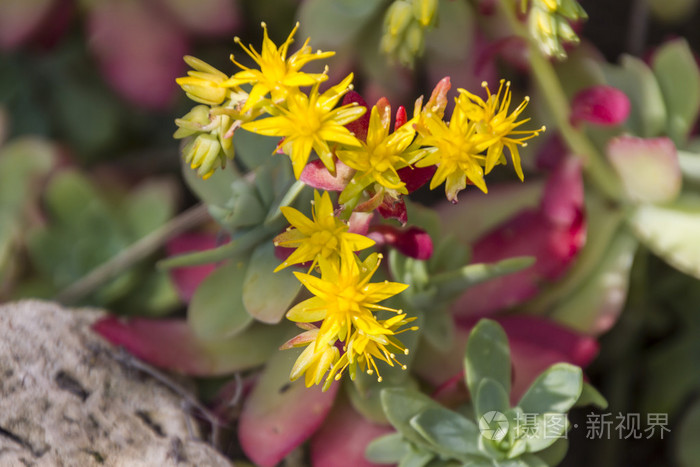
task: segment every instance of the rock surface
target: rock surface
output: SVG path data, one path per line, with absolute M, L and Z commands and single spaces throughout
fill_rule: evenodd
M 0 466 L 232 466 L 230 462 L 209 445 L 197 438 L 195 422 L 183 407 L 182 398 L 154 379 L 115 360 L 116 350 L 90 330 L 90 326 L 101 314 L 93 310 L 68 310 L 51 303 L 36 301 L 25 301 L 0 306 Z

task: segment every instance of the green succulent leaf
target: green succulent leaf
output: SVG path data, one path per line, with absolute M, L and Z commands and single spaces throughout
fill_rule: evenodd
M 255 249 L 250 261 L 243 284 L 243 302 L 248 313 L 259 321 L 271 324 L 275 324 L 281 321 L 289 307 L 301 288 L 301 284 L 292 273 L 292 268 L 287 268 L 275 273 L 274 269 L 278 266 L 280 261 L 274 254 L 274 246 L 272 242 L 266 242 Z
M 659 48 L 652 58 L 652 68 L 657 78 L 668 109 L 667 132 L 677 145 L 681 145 L 685 139 L 697 117 L 700 106 L 700 72 L 688 43 L 683 38 L 668 42 Z
M 476 425 L 471 421 L 458 413 L 442 407 L 426 409 L 410 419 L 410 425 L 427 440 L 433 445 L 435 450 L 440 454 L 468 460 L 468 455 L 479 455 L 478 440 L 480 434 Z
M 474 403 L 477 419 L 481 419 L 486 413 L 493 411 L 504 413 L 510 409 L 509 396 L 505 389 L 501 384 L 490 378 L 486 377 L 481 380 L 474 398 Z
M 608 403 L 604 396 L 593 386 L 586 382 L 584 382 L 581 394 L 575 405 L 577 407 L 592 405 L 602 410 L 607 409 Z
M 401 433 L 392 433 L 375 439 L 368 444 L 365 453 L 365 457 L 372 462 L 384 464 L 392 464 L 397 463 L 410 452 L 410 446 Z
M 651 204 L 639 206 L 632 214 L 628 220 L 638 239 L 648 247 L 651 251 L 682 272 L 700 279 L 700 244 L 697 240 L 700 236 L 700 197 L 688 195 L 682 196 L 671 205 L 657 206 Z
M 471 264 L 455 270 L 435 275 L 431 277 L 431 285 L 437 287 L 436 298 L 441 301 L 448 301 L 463 293 L 465 289 L 485 281 L 501 276 L 513 273 L 526 268 L 533 264 L 535 259 L 532 257 L 516 257 L 489 264 Z
M 522 397 L 518 405 L 526 414 L 545 414 L 549 413 L 564 414 L 568 412 L 578 400 L 581 395 L 583 387 L 583 377 L 581 368 L 565 363 L 558 363 L 553 365 L 540 375 L 538 377 Z
M 402 388 L 389 388 L 381 391 L 381 400 L 383 409 L 390 423 L 409 441 L 425 448 L 431 448 L 431 444 L 426 441 L 420 433 L 415 430 L 411 424 L 412 418 L 428 409 L 441 407 L 438 403 L 419 391 L 401 387 Z
M 234 259 L 219 267 L 206 277 L 194 293 L 188 309 L 188 320 L 195 335 L 202 340 L 221 339 L 234 336 L 244 329 L 252 322 L 253 318 L 246 310 L 242 300 L 243 290 L 243 282 L 246 272 L 246 262 Z
M 507 395 L 511 391 L 511 367 L 510 350 L 507 337 L 502 327 L 494 321 L 483 318 L 472 330 L 468 338 L 465 359 L 466 383 L 473 398 L 478 394 L 478 389 L 483 379 L 488 378 L 502 386 Z

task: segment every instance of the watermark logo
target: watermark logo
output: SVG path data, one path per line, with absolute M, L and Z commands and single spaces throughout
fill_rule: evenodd
M 479 429 L 482 436 L 493 441 L 501 441 L 507 434 L 509 427 L 509 423 L 506 416 L 502 413 L 497 411 L 489 411 L 482 416 L 479 420 Z

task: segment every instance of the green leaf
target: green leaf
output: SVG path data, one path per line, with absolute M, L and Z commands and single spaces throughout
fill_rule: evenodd
M 381 398 L 382 406 L 389 422 L 408 440 L 419 446 L 430 448 L 431 446 L 412 426 L 410 422 L 412 418 L 428 409 L 441 407 L 438 403 L 419 391 L 405 388 L 389 388 L 381 391 Z
M 278 348 L 299 330 L 290 326 L 279 325 L 272 326 L 254 322 L 241 333 L 227 339 L 198 341 L 207 356 L 210 363 L 210 368 L 206 374 L 211 375 L 225 375 L 259 366 L 265 363 L 274 355 L 281 353 Z
M 162 260 L 157 264 L 158 268 L 167 270 L 173 268 L 192 266 L 213 263 L 238 256 L 250 250 L 263 241 L 269 241 L 275 230 L 270 227 L 259 226 L 240 233 L 236 236 L 228 243 L 213 249 L 191 253 L 184 254 Z
M 686 151 L 679 151 L 677 152 L 678 156 L 680 169 L 684 177 L 688 180 L 696 183 L 700 183 L 700 154 Z
M 274 269 L 279 265 L 280 261 L 274 254 L 274 246 L 272 242 L 266 242 L 255 249 L 250 261 L 243 284 L 243 303 L 249 314 L 259 321 L 271 324 L 276 324 L 281 320 L 301 288 L 301 284 L 292 273 L 292 268 L 287 268 L 275 273 Z
M 400 433 L 392 433 L 375 439 L 368 444 L 365 453 L 365 457 L 371 462 L 383 464 L 394 464 L 398 462 L 409 453 L 410 448 L 408 444 Z
M 546 370 L 535 380 L 527 391 L 522 397 L 518 405 L 524 413 L 533 414 L 541 414 L 552 413 L 563 414 L 568 412 L 574 405 L 582 393 L 583 381 L 582 370 L 578 367 L 565 363 L 556 363 Z
M 434 445 L 436 451 L 444 457 L 445 455 L 464 459 L 466 455 L 479 455 L 478 441 L 480 434 L 478 428 L 473 422 L 459 414 L 446 408 L 440 407 L 438 408 L 429 408 L 411 418 L 410 425 L 427 440 Z
M 620 61 L 620 66 L 612 65 L 604 65 L 603 70 L 608 84 L 621 90 L 627 95 L 630 101 L 630 114 L 624 125 L 634 134 L 643 137 L 655 137 L 661 134 L 665 129 L 667 117 L 666 105 L 657 80 L 650 68 L 641 59 L 628 55 L 623 55 Z
M 478 389 L 483 379 L 488 378 L 501 385 L 508 395 L 511 391 L 511 364 L 509 343 L 506 335 L 502 327 L 494 321 L 483 318 L 472 330 L 469 337 L 465 354 L 465 375 L 470 394 L 475 398 L 478 393 Z
M 227 205 L 233 194 L 232 185 L 239 177 L 230 165 L 224 169 L 216 170 L 207 181 L 198 176 L 195 170 L 190 169 L 184 162 L 182 165 L 183 178 L 190 189 L 200 200 L 206 204 L 222 207 Z
M 593 386 L 586 382 L 584 382 L 581 394 L 575 405 L 577 407 L 592 405 L 602 410 L 607 409 L 608 403 L 604 396 Z
M 675 447 L 676 455 L 680 467 L 700 467 L 700 443 L 697 442 L 700 437 L 700 399 L 698 399 L 683 415 L 679 430 L 676 437 Z
M 679 39 L 665 43 L 657 50 L 652 59 L 652 68 L 657 78 L 668 109 L 667 132 L 677 145 L 681 145 L 685 140 L 700 110 L 700 71 L 690 48 L 684 39 Z
M 242 300 L 243 288 L 243 281 L 246 271 L 246 262 L 234 259 L 214 270 L 198 287 L 193 296 L 188 309 L 188 320 L 195 335 L 200 339 L 206 340 L 227 338 L 237 334 L 248 326 L 254 318 L 247 312 Z
M 44 141 L 37 139 L 23 138 L 5 146 L 0 153 L 0 283 L 4 283 L 5 276 L 9 271 L 15 243 L 20 237 L 25 223 L 23 209 L 37 197 L 38 193 L 36 180 L 46 175 L 54 164 L 56 149 Z
M 313 37 L 315 47 L 327 47 L 333 49 L 338 49 L 353 43 L 353 40 L 377 13 L 385 2 L 381 0 L 307 0 L 302 5 L 299 12 L 300 21 L 302 25 L 302 36 L 307 37 Z
M 501 276 L 513 273 L 531 266 L 536 260 L 532 257 L 516 257 L 493 263 L 470 264 L 458 269 L 435 275 L 431 277 L 431 285 L 437 286 L 436 298 L 441 301 L 448 301 L 463 293 L 465 289 L 485 281 Z
M 174 215 L 176 207 L 175 203 L 177 187 L 172 180 L 152 180 L 138 186 L 132 191 L 124 202 L 124 215 L 129 232 L 134 240 L 139 239 L 155 230 L 166 222 Z
M 545 449 L 537 452 L 536 456 L 549 466 L 555 466 L 560 464 L 566 456 L 569 445 L 568 439 L 565 436 L 557 439 L 554 443 Z
M 244 130 L 239 130 L 234 133 L 233 142 L 235 148 L 237 160 L 241 162 L 250 171 L 269 164 L 272 157 L 281 157 L 273 154 L 280 139 L 261 135 Z
M 409 449 L 410 449 L 409 453 L 404 456 L 399 462 L 398 467 L 423 467 L 427 465 L 435 456 L 434 454 L 428 451 L 423 450 L 415 446 L 410 446 Z
M 446 306 L 437 306 L 430 310 L 426 310 L 427 317 L 420 329 L 422 336 L 436 349 L 440 351 L 446 351 L 451 347 L 455 338 L 455 325 L 451 314 Z
M 641 205 L 631 214 L 628 221 L 639 240 L 643 243 L 653 252 L 675 268 L 687 274 L 700 278 L 700 244 L 697 240 L 700 236 L 700 197 L 687 195 L 681 197 L 672 204 L 663 206 L 649 205 Z
M 510 408 L 509 395 L 502 385 L 490 378 L 487 377 L 482 379 L 478 387 L 476 395 L 473 400 L 475 408 L 477 421 L 488 412 L 494 411 L 504 413 Z

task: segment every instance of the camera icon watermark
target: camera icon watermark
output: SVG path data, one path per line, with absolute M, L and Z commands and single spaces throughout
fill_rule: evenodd
M 496 411 L 489 411 L 480 418 L 478 423 L 481 436 L 492 441 L 501 441 L 507 435 L 509 428 L 509 423 L 507 417 L 503 413 Z

